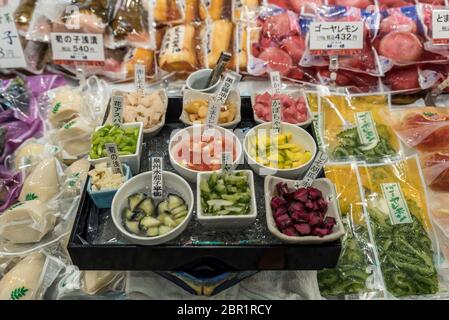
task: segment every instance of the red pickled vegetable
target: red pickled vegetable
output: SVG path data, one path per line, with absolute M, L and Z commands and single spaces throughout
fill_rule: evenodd
M 295 224 L 294 227 L 297 232 L 301 235 L 309 235 L 311 231 L 311 227 L 307 224 Z
M 282 230 L 282 233 L 288 236 L 298 236 L 298 234 L 295 229 L 296 228 L 290 227 L 287 228 Z
M 307 189 L 303 188 L 301 188 L 297 190 L 293 193 L 293 198 L 298 201 L 304 202 L 305 203 L 308 199 L 308 193 Z
M 284 198 L 280 197 L 274 197 L 271 201 L 271 205 L 272 209 L 277 209 L 277 208 L 286 204 L 287 204 L 287 202 Z
M 274 212 L 274 216 L 275 218 L 285 214 L 287 213 L 287 209 L 285 207 L 281 206 L 282 207 L 278 207 Z
M 322 193 L 320 190 L 311 187 L 307 189 L 308 193 L 309 199 L 316 200 L 322 198 Z
M 289 216 L 288 217 L 287 213 L 276 218 L 276 225 L 282 230 L 289 227 L 293 225 L 293 223 Z

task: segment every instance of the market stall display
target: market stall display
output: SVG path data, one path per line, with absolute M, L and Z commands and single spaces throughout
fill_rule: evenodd
M 0 300 L 68 298 L 74 289 L 81 298 L 129 297 L 126 287 L 131 274 L 117 271 L 152 270 L 196 294 L 216 294 L 256 272 L 304 270 L 319 270 L 309 279 L 322 297 L 332 299 L 443 299 L 449 295 L 447 268 L 449 256 L 449 220 L 448 211 L 449 171 L 448 106 L 449 36 L 438 22 L 435 10 L 448 9 L 446 1 L 376 1 L 360 0 L 298 1 L 288 0 L 248 1 L 199 0 L 139 1 L 20 0 L 10 11 L 20 35 L 28 67 L 19 69 L 5 67 L 0 53 L 0 229 Z M 216 85 L 205 88 L 212 70 L 225 51 L 232 56 Z M 214 277 L 206 293 L 196 278 L 206 270 Z M 72 52 L 63 59 L 56 59 L 59 48 Z M 315 49 L 321 40 L 327 43 L 322 50 Z M 92 56 L 96 50 L 104 51 L 104 57 Z

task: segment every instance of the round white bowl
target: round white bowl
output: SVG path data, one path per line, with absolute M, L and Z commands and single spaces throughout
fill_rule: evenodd
M 184 135 L 187 136 L 193 136 L 194 130 L 199 133 L 203 133 L 206 125 L 195 125 L 183 129 L 178 132 L 170 139 L 169 148 L 169 154 L 170 162 L 174 169 L 182 176 L 188 181 L 192 183 L 196 183 L 198 174 L 201 173 L 214 172 L 212 171 L 198 171 L 187 168 L 178 163 L 173 155 L 173 151 L 178 144 L 182 143 L 181 139 Z M 243 162 L 243 153 L 242 146 L 238 138 L 234 133 L 229 130 L 217 126 L 212 129 L 217 130 L 224 136 L 226 134 L 230 138 L 234 139 L 236 146 L 236 158 L 232 165 L 235 170 L 238 165 Z
M 181 177 L 173 173 L 164 171 L 163 174 L 163 182 L 166 189 L 175 191 L 177 195 L 181 196 L 185 201 L 188 208 L 188 214 L 183 222 L 171 231 L 169 233 L 155 237 L 145 237 L 136 235 L 126 230 L 123 224 L 123 212 L 128 203 L 127 201 L 128 197 L 138 192 L 143 192 L 147 194 L 151 193 L 152 172 L 148 172 L 142 173 L 132 178 L 122 185 L 115 195 L 112 202 L 111 213 L 114 225 L 127 239 L 134 243 L 145 245 L 158 245 L 169 241 L 179 236 L 186 228 L 193 215 L 194 198 L 192 190 L 188 183 Z
M 305 174 L 316 156 L 317 150 L 317 146 L 315 141 L 311 135 L 307 131 L 296 125 L 282 122 L 281 125 L 281 132 L 292 132 L 292 142 L 311 152 L 312 156 L 310 160 L 301 166 L 296 168 L 286 169 L 271 168 L 256 162 L 256 160 L 250 155 L 248 150 L 250 137 L 255 135 L 258 130 L 263 129 L 269 131 L 273 125 L 270 121 L 256 126 L 248 132 L 244 140 L 243 146 L 246 160 L 247 160 L 249 165 L 255 173 L 261 176 L 266 176 L 271 175 L 289 179 L 299 179 Z

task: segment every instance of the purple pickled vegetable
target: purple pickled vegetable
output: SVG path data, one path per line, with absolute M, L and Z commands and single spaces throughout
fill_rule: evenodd
M 328 207 L 328 205 L 327 201 L 322 198 L 321 198 L 315 203 L 317 204 L 320 211 L 322 212 L 326 212 Z
M 283 228 L 282 233 L 288 236 L 298 236 L 298 234 L 295 229 L 296 228 L 290 227 L 284 229 Z
M 295 224 L 294 227 L 297 232 L 301 235 L 306 236 L 304 235 L 309 235 L 311 231 L 311 227 L 307 224 Z
M 315 209 L 315 203 L 313 201 L 309 200 L 305 203 L 305 207 L 311 211 L 314 211 Z
M 293 225 L 293 223 L 290 217 L 286 214 L 280 216 L 275 219 L 276 223 L 277 226 L 282 230 L 289 227 Z
M 284 197 L 288 195 L 290 191 L 286 183 L 279 182 L 276 186 L 277 192 L 279 196 Z
M 322 237 L 331 233 L 330 232 L 329 230 L 325 228 L 321 228 L 317 227 L 312 230 L 312 235 Z
M 313 200 L 317 200 L 321 198 L 322 198 L 322 192 L 319 190 L 315 188 L 310 187 L 309 189 L 308 187 L 308 195 L 309 199 Z
M 308 192 L 306 188 L 300 188 L 293 192 L 293 194 L 292 198 L 298 201 L 300 201 L 304 203 L 307 202 L 308 198 Z
M 299 223 L 304 222 L 308 222 L 310 218 L 309 217 L 310 214 L 305 212 L 306 211 L 295 211 L 291 216 L 292 220 Z
M 287 201 L 281 197 L 277 196 L 271 200 L 271 206 L 273 210 L 277 209 L 277 208 L 285 205 L 286 203 L 287 205 Z
M 313 226 L 317 226 L 322 224 L 323 223 L 323 219 L 318 215 L 312 214 L 310 214 L 310 217 L 308 221 L 309 225 L 313 227 Z
M 326 217 L 324 221 L 324 227 L 330 231 L 331 232 L 333 228 L 336 223 L 336 219 L 332 217 Z
M 278 207 L 274 212 L 274 216 L 275 218 L 285 214 L 287 213 L 287 209 L 285 207 L 281 206 L 282 207 Z
M 288 207 L 288 211 L 291 213 L 293 213 L 297 211 L 305 211 L 305 208 L 303 203 L 299 202 L 294 202 Z

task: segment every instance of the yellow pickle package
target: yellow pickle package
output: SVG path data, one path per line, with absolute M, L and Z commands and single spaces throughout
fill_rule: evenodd
M 337 264 L 334 269 L 326 269 L 318 271 L 317 275 L 320 292 L 322 296 L 329 297 L 347 298 L 356 296 L 364 299 L 381 297 L 382 291 L 377 270 L 375 266 L 375 258 L 373 250 L 372 239 L 370 239 L 366 221 L 364 214 L 362 197 L 357 172 L 356 162 L 340 164 L 334 163 L 325 165 L 325 176 L 334 183 L 339 203 L 342 220 L 346 233 L 342 241 L 342 250 Z
M 363 189 L 369 223 L 374 240 L 384 284 L 388 292 L 396 297 L 436 294 L 439 290 L 439 284 L 437 272 L 434 263 L 434 257 L 438 257 L 436 242 L 430 221 L 426 196 L 422 175 L 417 156 L 415 156 L 384 164 L 368 164 L 358 165 L 358 172 Z
M 400 143 L 391 127 L 389 126 L 386 114 L 388 110 L 388 98 L 384 95 L 366 95 L 358 96 L 336 95 L 321 96 L 320 102 L 321 127 L 324 150 L 328 153 L 331 161 L 343 161 L 360 160 L 370 162 L 378 162 L 386 159 L 398 157 L 401 153 L 401 148 Z

